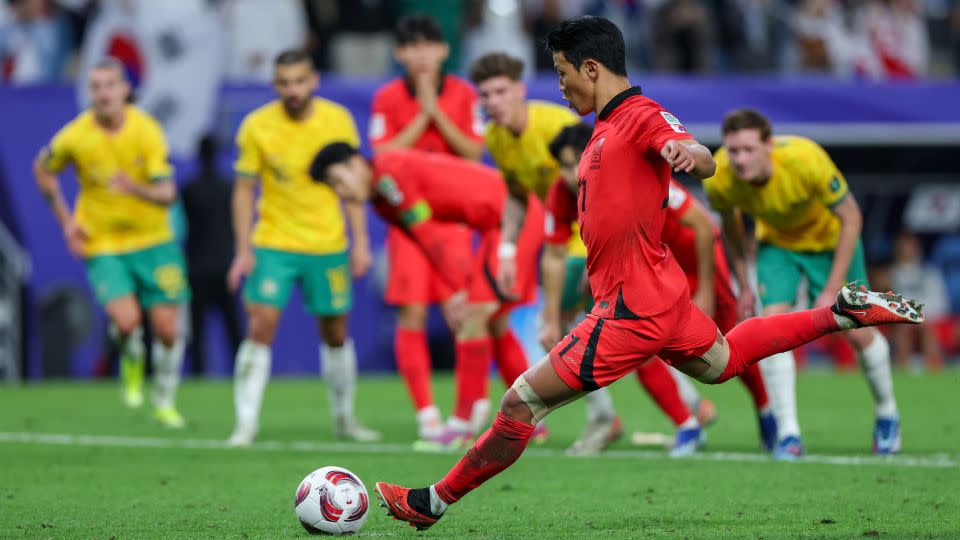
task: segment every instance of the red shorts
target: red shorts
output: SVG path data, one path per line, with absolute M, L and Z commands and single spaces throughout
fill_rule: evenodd
M 499 230 L 490 231 L 483 236 L 468 287 L 468 298 L 471 303 L 498 302 L 502 305 L 494 318 L 498 317 L 516 306 L 534 302 L 536 299 L 540 250 L 545 239 L 544 212 L 543 205 L 532 193 L 529 199 L 524 223 L 517 240 L 516 266 L 517 270 L 514 291 L 500 291 L 496 285 L 495 279 L 499 264 L 498 250 L 501 235 Z
M 388 263 L 388 277 L 385 297 L 388 305 L 433 304 L 443 302 L 453 293 L 443 280 L 439 277 L 420 247 L 399 228 L 392 226 L 388 229 L 387 243 Z M 458 224 L 444 225 L 449 230 L 444 232 L 447 249 L 454 251 L 454 257 L 468 259 L 472 258 L 472 232 L 465 226 Z
M 576 390 L 590 391 L 610 384 L 636 369 L 653 356 L 658 356 L 670 365 L 672 361 L 703 356 L 718 339 L 717 325 L 693 304 L 688 294 L 683 294 L 671 308 L 655 316 L 637 319 L 603 319 L 590 314 L 549 352 L 549 358 L 554 369 L 567 385 Z

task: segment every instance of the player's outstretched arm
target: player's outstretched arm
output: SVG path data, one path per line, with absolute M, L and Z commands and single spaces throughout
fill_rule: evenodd
M 838 242 L 836 247 L 828 280 L 819 298 L 816 305 L 832 305 L 835 294 L 846 282 L 846 278 L 862 229 L 862 215 L 858 205 L 852 193 L 848 193 L 841 202 L 832 207 L 832 211 L 839 219 L 841 224 Z
M 232 201 L 232 211 L 234 238 L 235 256 L 228 273 L 228 286 L 231 291 L 236 291 L 239 287 L 241 279 L 250 272 L 253 266 L 254 258 L 250 237 L 253 222 L 256 179 L 244 176 L 237 176 L 235 180 Z
M 372 264 L 372 257 L 367 226 L 367 217 L 364 205 L 353 202 L 345 202 L 344 207 L 352 238 L 352 244 L 350 252 L 350 258 L 351 272 L 354 278 L 364 277 Z
M 690 204 L 680 217 L 681 224 L 694 230 L 695 238 L 695 249 L 697 257 L 698 275 L 698 288 L 693 300 L 708 317 L 712 317 L 715 307 L 714 266 L 714 226 L 705 208 L 697 204 Z
M 508 193 L 504 206 L 503 215 L 501 221 L 501 238 L 498 253 L 499 262 L 496 279 L 498 288 L 505 294 L 510 294 L 514 289 L 516 274 L 516 244 L 526 218 L 526 205 L 529 196 L 526 189 L 517 182 L 507 181 Z
M 63 232 L 68 249 L 75 257 L 82 257 L 85 243 L 88 239 L 86 232 L 73 220 L 69 207 L 63 196 L 60 183 L 58 177 L 45 166 L 42 157 L 38 157 L 34 163 L 34 173 L 37 184 L 41 192 L 51 209 Z
M 567 249 L 566 245 L 548 243 L 543 251 L 541 262 L 541 276 L 544 294 L 544 302 L 541 316 L 543 325 L 540 334 L 540 343 L 546 350 L 550 350 L 562 338 L 561 321 L 561 300 L 566 268 Z
M 748 318 L 754 315 L 756 300 L 753 293 L 747 270 L 749 261 L 747 247 L 748 241 L 740 210 L 735 209 L 721 212 L 722 220 L 722 231 L 730 258 L 730 262 L 740 289 L 738 301 L 738 315 L 741 320 Z
M 693 138 L 672 140 L 666 142 L 661 150 L 660 154 L 672 168 L 674 172 L 684 172 L 700 180 L 714 176 L 716 169 L 716 164 L 710 151 Z

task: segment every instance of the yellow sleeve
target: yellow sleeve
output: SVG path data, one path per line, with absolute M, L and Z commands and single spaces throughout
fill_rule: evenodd
M 257 144 L 253 133 L 254 129 L 253 122 L 248 115 L 241 124 L 236 137 L 236 143 L 238 150 L 238 156 L 234 165 L 234 170 L 236 175 L 255 179 L 259 179 L 263 166 L 263 157 Z
M 817 144 L 811 141 L 808 150 L 804 153 L 806 157 L 802 162 L 806 168 L 805 180 L 813 192 L 824 205 L 831 208 L 844 200 L 849 191 L 847 181 L 824 149 Z
M 168 150 L 164 134 L 161 126 L 154 120 L 148 119 L 145 125 L 144 141 L 146 154 L 146 158 L 147 174 L 150 182 L 156 182 L 173 179 L 173 168 L 168 159 Z
M 41 149 L 39 156 L 40 161 L 47 170 L 53 173 L 59 173 L 71 162 L 73 158 L 70 146 L 69 124 L 57 132 L 48 144 Z
M 347 138 L 345 141 L 355 148 L 359 148 L 361 143 L 359 133 L 354 119 L 351 113 L 347 109 L 343 109 L 344 119 L 344 128 Z

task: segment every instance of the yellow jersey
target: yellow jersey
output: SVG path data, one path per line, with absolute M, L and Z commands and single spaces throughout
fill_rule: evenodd
M 702 183 L 713 208 L 721 212 L 737 208 L 752 216 L 757 224 L 756 233 L 758 241 L 799 252 L 823 252 L 835 249 L 839 238 L 840 220 L 831 209 L 844 200 L 848 193 L 847 182 L 825 150 L 812 140 L 797 136 L 775 136 L 772 153 L 773 173 L 768 182 L 760 187 L 736 178 L 724 148 L 715 152 L 716 174 Z
M 91 111 L 85 111 L 58 131 L 41 153 L 40 159 L 45 168 L 52 173 L 60 173 L 69 163 L 74 165 L 80 187 L 74 211 L 74 217 L 78 225 L 89 235 L 85 255 L 91 257 L 100 255 L 128 253 L 171 241 L 174 237 L 167 206 L 155 204 L 110 188 L 111 181 L 119 173 L 124 173 L 137 183 L 143 184 L 172 179 L 173 170 L 168 160 L 167 147 L 161 125 L 146 112 L 129 104 L 125 109 L 123 123 L 118 132 L 111 132 L 99 125 Z
M 579 123 L 581 119 L 574 113 L 565 107 L 556 104 L 540 101 L 532 100 L 527 103 L 528 120 L 526 129 L 518 138 L 506 127 L 490 123 L 485 134 L 485 143 L 497 167 L 508 182 L 516 182 L 538 195 L 543 200 L 552 184 L 559 179 L 559 165 L 549 151 L 549 144 L 563 128 Z M 574 230 L 568 245 L 568 253 L 573 256 L 586 257 L 586 250 L 579 233 L 578 224 L 574 223 Z
M 325 254 L 345 251 L 348 246 L 343 214 L 338 196 L 327 184 L 315 182 L 309 175 L 309 168 L 318 151 L 332 142 L 345 142 L 359 147 L 360 141 L 353 117 L 345 107 L 325 99 L 314 97 L 310 116 L 300 121 L 290 119 L 280 101 L 273 101 L 251 112 L 244 119 L 235 138 L 239 153 L 234 169 L 238 176 L 256 179 L 261 182 L 261 194 L 258 204 L 258 220 L 253 233 L 252 242 L 255 246 L 292 252 L 312 254 Z

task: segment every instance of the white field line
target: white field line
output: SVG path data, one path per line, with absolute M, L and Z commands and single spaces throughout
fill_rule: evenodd
M 190 439 L 71 434 L 14 432 L 0 432 L 0 443 L 72 446 L 229 450 L 224 441 L 213 439 Z M 948 454 L 936 454 L 920 456 L 901 455 L 892 457 L 865 456 L 806 455 L 798 464 L 810 463 L 845 466 L 878 466 L 882 467 L 952 469 L 960 468 L 960 460 Z M 234 451 L 325 452 L 346 452 L 376 454 L 418 454 L 410 444 L 374 444 L 300 441 L 296 442 L 262 441 L 247 449 Z M 684 459 L 697 461 L 754 463 L 771 462 L 770 456 L 758 453 L 712 452 L 706 451 Z M 612 450 L 588 459 L 668 459 L 663 451 L 630 450 Z M 538 457 L 564 457 L 563 450 L 531 447 L 523 455 Z

